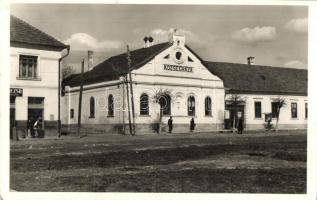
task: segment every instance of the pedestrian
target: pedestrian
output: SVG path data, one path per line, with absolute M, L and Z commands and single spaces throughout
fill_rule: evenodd
M 33 126 L 35 135 L 35 137 L 41 137 L 41 132 L 40 134 L 41 130 L 41 118 L 39 115 Z
M 173 125 L 173 120 L 171 115 L 168 121 L 169 133 L 172 133 Z
M 195 125 L 194 118 L 191 118 L 190 125 L 190 131 L 193 132 L 195 128 Z
M 27 124 L 27 135 L 25 136 L 30 137 L 31 137 L 31 129 L 33 128 L 32 125 L 32 118 L 29 118 Z
M 238 124 L 238 134 L 242 134 L 244 126 L 243 121 L 242 117 L 241 119 L 240 117 Z

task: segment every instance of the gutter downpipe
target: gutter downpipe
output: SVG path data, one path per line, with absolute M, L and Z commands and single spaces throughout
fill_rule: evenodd
M 61 128 L 60 111 L 60 106 L 61 108 L 60 104 L 61 90 L 61 62 L 64 58 L 68 56 L 70 51 L 70 47 L 68 44 L 67 48 L 67 52 L 66 55 L 65 55 L 60 58 L 59 57 L 58 64 L 58 137 L 61 137 Z

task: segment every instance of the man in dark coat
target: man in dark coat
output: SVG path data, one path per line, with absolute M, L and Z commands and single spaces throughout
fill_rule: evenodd
M 238 124 L 238 134 L 242 134 L 244 127 L 243 120 L 244 119 L 240 118 Z
M 170 118 L 168 121 L 169 133 L 171 133 L 173 128 L 173 120 L 171 115 Z
M 194 118 L 192 118 L 190 122 L 190 131 L 193 132 L 195 127 L 195 125 Z

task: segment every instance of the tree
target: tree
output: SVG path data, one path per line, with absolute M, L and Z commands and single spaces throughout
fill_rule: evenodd
M 276 122 L 275 131 L 279 131 L 278 130 L 279 117 L 281 109 L 287 105 L 286 102 L 285 98 L 279 97 L 278 97 L 272 102 L 276 103 L 276 118 L 277 118 Z
M 163 90 L 164 89 L 160 89 L 155 91 L 153 98 L 154 103 L 158 104 L 159 108 L 160 106 L 159 113 L 159 118 L 157 123 L 157 127 L 156 128 L 158 133 L 161 133 L 162 125 L 163 111 L 166 106 L 168 106 L 163 102 L 167 103 L 166 98 L 168 95 L 170 98 L 170 100 L 172 100 L 172 96 L 171 91 L 167 89 Z
M 69 66 L 64 66 L 62 69 L 62 79 L 64 79 L 73 74 L 75 74 L 75 69 L 74 71 L 73 67 Z

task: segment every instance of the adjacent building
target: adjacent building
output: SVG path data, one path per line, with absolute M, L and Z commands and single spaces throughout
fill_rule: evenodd
M 34 121 L 39 117 L 43 120 L 42 127 L 45 131 L 45 135 L 57 134 L 58 115 L 59 81 L 59 67 L 60 61 L 63 55 L 62 51 L 66 49 L 69 50 L 69 46 L 65 45 L 49 35 L 16 17 L 10 16 L 10 62 L 11 60 L 10 75 L 10 127 L 15 126 L 20 135 L 26 134 L 28 123 L 33 125 Z
M 276 99 L 280 98 L 285 99 L 286 105 L 280 111 L 279 128 L 307 128 L 307 70 L 293 69 L 254 65 L 252 57 L 248 58 L 249 64 L 237 64 L 231 63 L 209 62 L 202 59 L 186 44 L 184 35 L 175 31 L 166 43 L 152 45 L 152 40 L 145 39 L 146 44 L 142 48 L 111 57 L 85 72 L 82 77 L 78 74 L 64 80 L 64 95 L 62 99 L 63 112 L 62 121 L 66 129 L 70 131 L 77 126 L 79 97 L 81 78 L 83 78 L 82 112 L 81 117 L 82 129 L 88 132 L 107 132 L 128 131 L 129 117 L 135 126 L 137 133 L 153 133 L 156 125 L 162 117 L 163 129 L 167 126 L 167 120 L 173 116 L 174 132 L 189 132 L 190 119 L 194 118 L 196 125 L 195 131 L 217 131 L 234 126 L 237 118 L 243 118 L 246 129 L 265 129 L 265 116 L 272 115 L 274 125 L 277 115 Z M 234 101 L 235 97 L 240 101 Z M 131 71 L 131 76 L 127 75 Z

